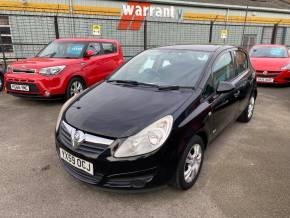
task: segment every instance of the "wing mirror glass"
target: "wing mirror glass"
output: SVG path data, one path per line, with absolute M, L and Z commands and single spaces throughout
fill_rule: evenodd
M 217 89 L 217 93 L 224 93 L 229 92 L 235 89 L 236 88 L 235 85 L 230 82 L 224 81 L 220 81 Z

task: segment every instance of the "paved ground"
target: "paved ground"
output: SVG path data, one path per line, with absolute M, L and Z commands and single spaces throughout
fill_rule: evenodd
M 66 173 L 60 166 L 55 152 L 53 131 L 58 112 L 61 106 L 61 102 L 42 102 L 22 100 L 0 93 L 0 217 L 124 217 L 250 217 L 290 217 L 290 88 L 264 88 L 260 89 L 255 115 L 251 123 L 247 124 L 236 123 L 227 129 L 207 150 L 204 167 L 197 184 L 189 191 L 183 192 L 167 187 L 152 192 L 142 193 L 114 193 L 101 190 L 77 181 Z

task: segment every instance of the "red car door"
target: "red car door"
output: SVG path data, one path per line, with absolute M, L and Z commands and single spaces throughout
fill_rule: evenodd
M 122 64 L 123 64 L 123 58 L 121 57 L 116 45 L 112 43 L 108 42 L 102 42 L 103 58 L 103 68 L 107 77 L 109 75 L 112 73 Z
M 107 74 L 105 69 L 104 68 L 104 56 L 102 55 L 102 51 L 100 43 L 96 42 L 91 42 L 88 46 L 86 53 L 90 53 L 89 57 L 85 55 L 85 56 L 82 63 L 80 63 L 84 66 L 82 70 L 88 86 L 92 85 L 101 80 L 105 78 Z

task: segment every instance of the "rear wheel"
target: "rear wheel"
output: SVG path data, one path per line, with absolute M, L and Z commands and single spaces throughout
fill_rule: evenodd
M 80 93 L 85 89 L 85 85 L 82 79 L 78 78 L 74 78 L 69 82 L 66 93 L 66 98 L 68 99 Z
M 256 100 L 254 95 L 252 95 L 249 100 L 248 106 L 246 108 L 243 112 L 238 119 L 238 121 L 243 122 L 249 122 L 252 118 L 254 112 L 255 104 L 255 100 Z
M 194 136 L 184 151 L 178 164 L 178 166 L 175 175 L 173 179 L 173 185 L 178 188 L 182 190 L 187 190 L 192 187 L 195 183 L 199 175 L 202 166 L 204 154 L 204 143 L 202 139 L 198 136 Z

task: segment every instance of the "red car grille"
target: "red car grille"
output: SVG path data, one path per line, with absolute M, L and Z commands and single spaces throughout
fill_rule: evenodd
M 262 77 L 267 77 L 274 78 L 279 76 L 281 72 L 282 71 L 257 71 L 256 70 L 257 76 Z M 268 73 L 265 73 L 266 72 Z

